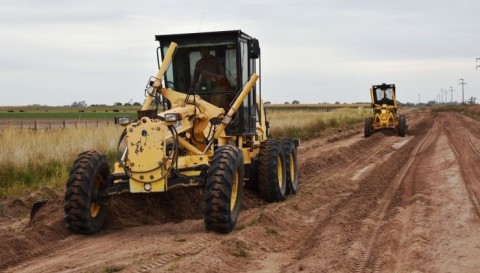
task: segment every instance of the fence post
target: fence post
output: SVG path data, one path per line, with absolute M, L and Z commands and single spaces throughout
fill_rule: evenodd
M 66 127 L 66 122 L 67 121 L 63 120 L 63 127 L 64 131 Z
M 34 123 L 34 131 L 37 131 L 37 120 L 35 120 Z

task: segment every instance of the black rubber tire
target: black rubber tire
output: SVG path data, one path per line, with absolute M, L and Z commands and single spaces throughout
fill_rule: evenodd
M 215 152 L 207 175 L 205 189 L 205 209 L 204 220 L 206 229 L 220 233 L 228 233 L 232 231 L 236 224 L 241 205 L 241 200 L 243 195 L 244 177 L 244 167 L 243 154 L 241 150 L 234 146 L 226 145 L 218 148 Z
M 399 118 L 398 131 L 398 135 L 402 137 L 405 137 L 407 129 L 406 122 L 406 117 L 402 115 Z
M 297 151 L 295 146 L 292 140 L 288 139 L 283 139 L 279 141 L 284 154 L 285 159 L 286 171 L 286 194 L 296 194 L 298 185 L 298 174 L 297 155 Z
M 245 188 L 255 191 L 258 191 L 258 158 L 251 158 L 251 162 L 249 166 L 245 166 L 245 179 L 246 177 L 245 184 Z M 247 177 L 247 173 L 248 175 L 248 180 Z M 246 169 L 249 168 L 248 170 Z
M 97 199 L 98 192 L 107 187 L 107 179 L 111 173 L 106 157 L 95 151 L 87 151 L 79 155 L 75 161 L 69 175 L 67 182 L 64 203 L 65 221 L 67 229 L 73 232 L 83 234 L 94 234 L 101 230 L 106 216 L 106 208 L 110 200 L 109 198 Z
M 285 200 L 286 192 L 286 175 L 285 158 L 280 145 L 276 140 L 266 140 L 261 145 L 259 155 L 258 178 L 258 187 L 260 195 L 268 202 L 279 202 Z
M 372 118 L 368 117 L 369 118 L 365 118 L 364 136 L 366 138 L 367 138 L 372 135 L 373 131 L 372 126 Z

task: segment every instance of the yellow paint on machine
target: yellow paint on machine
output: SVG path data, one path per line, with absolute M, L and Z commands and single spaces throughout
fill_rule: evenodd
M 127 164 L 130 171 L 130 192 L 146 192 L 145 187 L 145 183 L 151 183 L 151 188 L 149 192 L 160 192 L 165 191 L 166 180 L 165 165 L 164 159 L 166 158 L 165 143 L 166 127 L 162 125 L 160 121 L 152 120 L 144 116 L 139 123 L 134 123 L 127 126 L 127 146 L 129 151 Z

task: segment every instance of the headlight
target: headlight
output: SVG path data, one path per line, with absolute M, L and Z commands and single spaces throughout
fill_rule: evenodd
M 126 125 L 130 124 L 131 122 L 131 121 L 130 117 L 115 117 L 115 124 Z
M 179 113 L 166 113 L 164 116 L 166 122 L 174 122 L 182 120 L 181 114 Z

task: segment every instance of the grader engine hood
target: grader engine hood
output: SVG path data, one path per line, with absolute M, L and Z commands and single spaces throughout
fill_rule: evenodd
M 165 186 L 167 170 L 167 163 L 165 159 L 167 158 L 165 145 L 168 133 L 167 127 L 157 121 L 153 121 L 145 117 L 135 123 L 130 124 L 127 128 L 127 137 L 128 159 L 126 163 L 127 167 L 130 171 L 130 192 L 147 192 L 152 191 L 154 192 L 165 191 Z
M 130 192 L 162 192 L 173 186 L 174 180 L 170 179 L 173 174 L 180 175 L 196 176 L 200 175 L 199 166 L 204 165 L 208 165 L 208 156 L 203 155 L 199 152 L 195 155 L 191 155 L 187 157 L 179 156 L 180 148 L 184 149 L 186 145 L 189 146 L 188 142 L 183 141 L 177 137 L 180 134 L 195 134 L 192 125 L 194 121 L 193 116 L 200 116 L 195 112 L 199 110 L 193 105 L 187 105 L 182 107 L 179 106 L 159 114 L 156 118 L 143 117 L 138 121 L 127 126 L 126 136 L 128 155 L 125 165 L 127 168 L 130 181 Z M 202 123 L 197 121 L 196 129 Z M 197 136 L 203 136 L 203 132 L 199 132 Z M 177 146 L 180 142 L 182 147 Z

